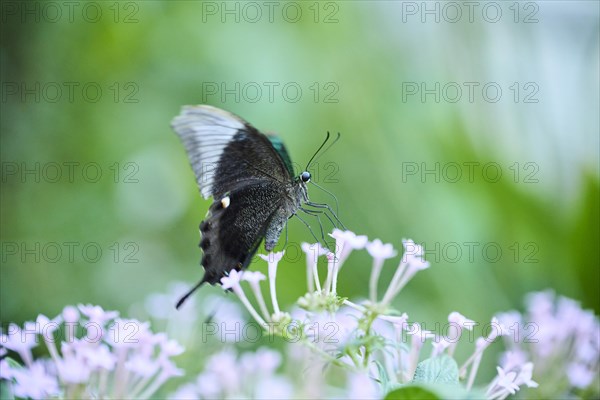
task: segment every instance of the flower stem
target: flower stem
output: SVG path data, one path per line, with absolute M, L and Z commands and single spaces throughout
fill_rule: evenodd
M 404 262 L 401 262 L 396 271 L 384 295 L 382 302 L 384 304 L 388 304 L 396 294 L 396 288 L 406 269 L 408 264 Z
M 258 303 L 260 309 L 266 321 L 270 321 L 270 315 L 263 296 L 262 293 L 260 286 L 258 282 L 251 282 L 251 287 L 253 291 L 255 297 Z
M 370 299 L 373 304 L 377 301 L 377 285 L 383 264 L 383 259 L 374 258 L 373 263 L 372 270 L 371 272 L 369 285 Z
M 317 262 L 314 262 L 312 268 L 313 268 L 313 272 L 312 274 L 313 276 L 316 289 L 319 293 L 322 290 L 321 285 L 319 280 L 318 267 Z
M 470 391 L 473 385 L 482 357 L 483 353 L 481 352 L 480 352 L 475 359 L 470 371 L 468 380 L 467 385 L 466 387 L 468 391 Z
M 240 285 L 239 284 L 232 287 L 233 290 L 243 304 L 251 315 L 263 328 L 267 329 L 268 326 L 262 317 L 258 313 L 249 301 Z

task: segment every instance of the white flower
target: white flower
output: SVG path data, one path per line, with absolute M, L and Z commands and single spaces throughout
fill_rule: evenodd
M 165 340 L 160 341 L 161 356 L 166 357 L 177 356 L 181 354 L 185 351 L 185 348 L 179 344 L 176 340 L 168 340 L 165 334 Z
M 336 240 L 336 245 L 340 244 L 347 245 L 353 249 L 359 250 L 365 247 L 368 241 L 367 236 L 361 235 L 356 235 L 355 233 L 348 230 L 342 231 L 338 229 L 334 229 L 330 236 Z
M 471 320 L 467 318 L 463 315 L 458 312 L 454 311 L 449 314 L 448 319 L 449 323 L 454 323 L 463 328 L 471 331 L 476 324 L 475 321 Z
M 302 251 L 306 254 L 307 260 L 312 260 L 310 261 L 316 262 L 319 257 L 329 253 L 329 250 L 325 248 L 319 243 L 310 244 L 302 241 L 301 246 Z
M 241 278 L 243 273 L 238 271 L 234 269 L 234 270 L 230 271 L 229 275 L 221 278 L 221 281 L 223 289 L 232 289 L 235 287 L 239 286 Z
M 159 358 L 159 362 L 161 369 L 161 373 L 162 379 L 166 381 L 168 379 L 172 377 L 176 377 L 185 375 L 185 371 L 177 367 L 171 360 L 164 358 Z
M 0 379 L 11 380 L 13 377 L 13 371 L 10 366 L 6 360 L 7 359 L 0 359 Z
M 15 380 L 15 384 L 13 387 L 14 394 L 16 397 L 37 399 L 42 398 L 48 398 L 56 396 L 59 394 L 59 389 L 57 379 L 47 373 L 41 362 L 36 361 L 29 368 L 17 369 L 12 370 L 12 374 Z
M 478 352 L 482 351 L 489 346 L 490 342 L 485 338 L 481 337 L 478 337 L 476 340 L 475 345 Z
M 280 314 L 281 312 L 278 304 L 276 292 L 276 274 L 279 261 L 283 258 L 284 252 L 280 251 L 282 252 L 270 253 L 267 256 L 263 255 L 259 255 L 262 259 L 268 262 L 268 271 L 270 291 L 273 306 L 274 310 L 274 314 Z
M 538 383 L 532 380 L 533 370 L 533 363 L 527 362 L 521 366 L 519 373 L 515 381 L 516 385 L 522 385 L 524 384 L 529 387 L 538 387 Z
M 194 400 L 198 399 L 200 395 L 196 389 L 196 384 L 190 383 L 182 386 L 174 393 L 167 398 L 170 400 Z M 217 397 L 216 396 L 207 396 L 208 398 Z
M 160 366 L 158 362 L 145 355 L 139 354 L 135 354 L 129 358 L 129 360 L 125 363 L 125 367 L 129 370 L 140 376 L 145 377 L 151 377 L 159 370 Z
M 418 323 L 412 323 L 409 329 L 407 326 L 407 332 L 408 334 L 413 336 L 413 339 L 417 338 L 423 343 L 428 339 L 432 339 L 436 337 L 434 333 L 432 331 L 428 330 L 424 330 L 422 329 L 420 324 Z
M 60 318 L 51 321 L 43 315 L 38 316 L 35 323 L 27 322 L 23 330 L 13 324 L 9 326 L 9 335 L 2 335 L 3 345 L 8 348 L 14 347 L 26 364 L 25 368 L 13 368 L 4 360 L 0 360 L 2 378 L 14 379 L 13 391 L 17 397 L 32 398 L 49 398 L 75 395 L 82 398 L 148 398 L 171 377 L 183 374 L 168 357 L 182 353 L 183 348 L 164 334 L 154 335 L 149 329 L 149 323 L 131 319 L 116 319 L 113 325 L 107 329 L 107 335 L 89 336 L 89 330 L 85 331 L 75 324 L 80 320 L 79 310 L 72 306 L 66 306 L 61 315 L 67 330 L 59 352 L 50 333 L 58 328 L 54 325 Z M 18 338 L 37 338 L 38 332 L 46 336 L 45 344 L 51 357 L 33 361 L 29 349 L 33 344 L 26 340 L 18 340 L 19 346 L 13 346 L 13 342 Z M 104 311 L 100 306 L 80 306 L 82 313 L 97 324 L 104 323 L 118 314 L 113 311 Z M 6 352 L 2 347 L 0 355 Z M 86 336 L 81 337 L 82 330 Z
M 211 399 L 219 398 L 222 390 L 221 376 L 217 373 L 210 371 L 208 371 L 201 374 L 197 377 L 196 384 L 197 391 L 200 398 Z M 179 400 L 179 397 L 172 396 L 174 400 Z M 198 395 L 193 398 L 198 400 Z M 232 386 L 236 383 L 232 382 Z M 234 380 L 238 377 L 233 377 Z
M 432 355 L 432 357 L 443 353 L 446 348 L 450 347 L 453 343 L 449 341 L 448 340 L 448 339 L 442 336 L 438 337 L 432 341 L 433 350 Z
M 402 239 L 403 246 L 405 250 L 403 257 L 407 257 L 406 263 L 407 261 L 408 263 L 408 258 L 422 258 L 424 255 L 424 250 L 422 246 L 417 244 L 411 239 Z
M 398 327 L 402 329 L 407 329 L 407 323 L 408 317 L 407 313 L 404 313 L 399 316 L 381 316 L 380 319 L 390 322 L 396 327 Z
M 359 400 L 374 399 L 378 399 L 382 397 L 382 395 L 378 389 L 378 386 L 374 380 L 370 378 L 367 373 L 349 373 L 347 376 L 347 387 L 346 398 Z
M 392 245 L 388 243 L 384 244 L 378 239 L 373 240 L 375 241 L 369 242 L 366 246 L 366 248 L 371 257 L 378 259 L 387 259 L 395 257 L 397 254 Z
M 583 389 L 587 388 L 593 381 L 597 376 L 597 371 L 596 373 L 584 365 L 577 363 L 573 363 L 568 365 L 566 370 L 567 376 L 571 385 L 576 388 Z
M 43 335 L 47 339 L 52 339 L 52 333 L 58 329 L 63 319 L 59 316 L 51 320 L 43 314 L 39 314 L 36 320 L 36 330 L 38 334 Z
M 73 324 L 79 321 L 80 316 L 79 312 L 76 307 L 72 306 L 67 306 L 63 309 L 62 316 L 64 322 L 69 324 Z
M 113 325 L 108 328 L 108 332 L 104 338 L 107 343 L 114 347 L 132 348 L 137 347 L 145 341 L 151 338 L 151 335 L 149 331 L 149 322 L 142 322 L 132 319 L 116 318 Z
M 257 373 L 262 375 L 269 376 L 274 373 L 276 369 L 280 366 L 282 359 L 281 354 L 278 352 L 261 346 L 255 353 L 248 352 L 243 354 L 240 358 L 239 362 L 245 374 L 253 374 Z
M 58 360 L 56 365 L 62 382 L 69 384 L 82 384 L 88 382 L 90 378 L 91 370 L 80 358 L 77 358 L 73 355 L 65 355 L 66 350 L 63 344 L 63 359 Z
M 280 376 L 269 376 L 268 378 L 259 380 L 256 384 L 255 394 L 254 395 L 256 399 L 268 399 L 279 400 L 292 399 L 296 397 L 293 391 L 293 385 L 287 378 Z
M 510 333 L 509 329 L 504 325 L 500 323 L 496 317 L 493 317 L 490 324 L 491 325 L 490 332 L 487 338 L 486 338 L 490 343 L 494 341 L 497 337 L 509 335 Z
M 262 272 L 258 271 L 245 271 L 242 276 L 242 280 L 246 281 L 252 284 L 253 283 L 258 283 L 266 279 L 265 275 Z
M 90 322 L 103 326 L 109 321 L 118 317 L 119 313 L 116 311 L 104 311 L 102 307 L 96 305 L 86 304 L 88 305 L 79 304 L 78 308 L 81 312 L 84 315 L 88 318 Z
M 498 376 L 496 384 L 506 390 L 511 394 L 515 394 L 519 390 L 519 386 L 514 382 L 517 376 L 516 372 L 510 372 L 506 373 L 502 368 L 497 366 Z
M 81 346 L 78 350 L 78 354 L 84 358 L 89 366 L 94 370 L 98 369 L 113 370 L 115 366 L 117 360 L 115 355 L 110 351 L 109 347 L 105 344 L 98 344 L 100 345 L 86 346 Z
M 215 383 L 219 383 L 220 389 L 223 390 L 226 388 L 232 392 L 236 392 L 241 386 L 241 382 L 244 377 L 241 373 L 236 354 L 232 349 L 226 348 L 226 349 L 211 356 L 207 362 L 205 368 L 207 372 L 211 372 L 215 374 L 217 378 Z M 218 388 L 212 388 L 213 393 Z
M 31 354 L 31 349 L 37 346 L 39 341 L 35 327 L 35 324 L 30 323 L 26 324 L 26 328 L 22 330 L 18 325 L 11 323 L 7 331 L 7 334 L 0 334 L 0 344 L 7 349 L 20 353 L 19 354 L 28 365 L 32 363 L 33 358 Z
M 518 349 L 513 350 L 505 352 L 501 358 L 501 367 L 505 370 L 509 370 L 518 369 L 522 367 L 527 361 L 527 357 L 526 353 Z
M 272 253 L 272 252 L 267 255 L 259 254 L 259 257 L 268 262 L 268 274 L 270 280 L 274 280 L 276 276 L 277 269 L 279 261 L 283 258 L 284 252 L 282 251 L 280 252 Z
M 359 236 L 352 232 L 347 230 L 346 231 L 342 231 L 338 229 L 334 229 L 330 236 L 336 240 L 336 244 L 335 255 L 338 260 L 337 261 L 339 265 L 338 268 L 342 266 L 345 261 L 348 257 L 352 250 L 357 250 L 361 249 L 365 247 L 368 241 L 367 236 L 361 235 Z

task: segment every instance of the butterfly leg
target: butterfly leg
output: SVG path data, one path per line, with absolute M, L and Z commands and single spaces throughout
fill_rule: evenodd
M 343 229 L 347 229 L 344 225 L 339 219 L 336 214 L 331 208 L 329 205 L 321 203 L 317 203 L 311 202 L 310 201 L 305 203 L 307 205 L 315 208 L 326 209 Z M 333 225 L 337 227 L 336 223 Z M 325 211 L 325 214 L 329 216 Z
M 319 224 L 320 231 L 321 237 L 321 241 L 317 240 L 324 248 L 326 248 L 332 252 L 334 252 L 334 247 L 335 249 L 333 242 L 331 244 L 328 242 L 324 233 L 323 225 L 320 218 L 319 214 L 323 214 L 323 211 L 309 210 L 302 208 L 298 209 L 302 211 L 308 215 L 316 217 Z
M 309 215 L 316 217 L 319 224 L 322 241 L 326 243 L 326 241 L 322 222 L 319 215 L 323 213 L 320 211 L 308 210 L 301 207 L 298 209 Z
M 314 215 L 314 213 L 326 215 L 326 217 L 330 222 L 334 228 L 335 228 L 339 227 L 337 225 L 331 217 L 326 212 L 319 210 L 309 210 L 303 209 L 303 211 L 309 213 L 313 213 L 312 215 Z M 320 220 L 319 221 L 320 223 Z
M 321 243 L 314 233 L 310 225 L 303 219 L 297 214 L 294 214 L 309 230 L 311 234 L 317 243 Z M 325 241 L 325 247 L 327 247 L 327 243 Z

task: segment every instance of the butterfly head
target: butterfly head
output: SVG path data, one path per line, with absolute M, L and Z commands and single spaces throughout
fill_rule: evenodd
M 299 177 L 300 180 L 305 183 L 309 182 L 311 178 L 311 174 L 307 171 L 305 171 L 301 173 Z

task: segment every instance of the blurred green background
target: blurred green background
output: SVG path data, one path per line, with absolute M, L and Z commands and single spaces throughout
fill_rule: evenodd
M 520 308 L 525 292 L 550 288 L 599 312 L 599 160 L 598 2 L 495 3 L 502 17 L 482 2 L 471 14 L 461 5 L 461 17 L 444 3 L 427 3 L 434 14 L 424 13 L 424 3 L 373 1 L 275 3 L 272 9 L 260 2 L 141 1 L 77 3 L 72 10 L 58 2 L 2 2 L 1 81 L 1 156 L 2 160 L 0 322 L 32 320 L 39 312 L 55 316 L 65 304 L 92 303 L 127 313 L 128 307 L 154 292 L 164 292 L 171 280 L 194 282 L 201 277 L 198 225 L 210 204 L 200 198 L 184 149 L 168 125 L 182 105 L 207 103 L 238 114 L 262 130 L 280 133 L 295 163 L 303 167 L 328 132 L 342 132 L 342 139 L 319 161 L 317 182 L 337 195 L 341 218 L 350 230 L 400 246 L 402 237 L 424 243 L 433 268 L 417 276 L 398 298 L 397 307 L 426 324 L 445 321 L 448 313 L 455 310 L 484 323 L 497 311 Z M 290 222 L 288 258 L 279 273 L 282 300 L 291 304 L 304 292 L 304 257 L 294 257 L 300 242 L 313 239 L 299 221 Z M 339 292 L 350 297 L 366 296 L 371 259 L 363 251 L 352 256 L 340 275 Z M 311 187 L 313 199 L 331 202 L 330 198 Z M 395 260 L 383 272 L 383 280 L 390 280 Z M 266 271 L 265 262 L 257 261 L 251 268 Z

